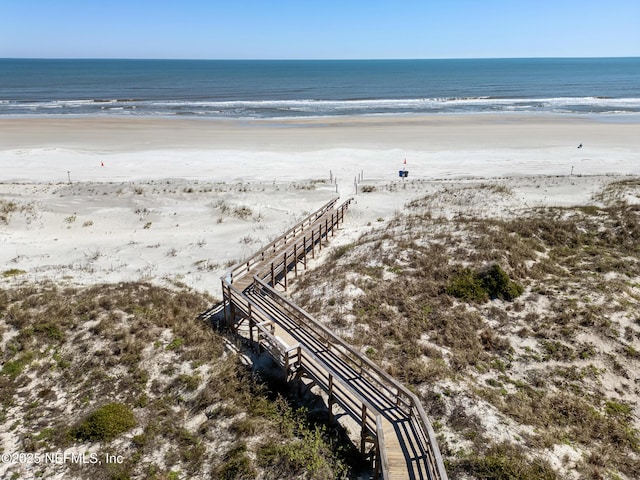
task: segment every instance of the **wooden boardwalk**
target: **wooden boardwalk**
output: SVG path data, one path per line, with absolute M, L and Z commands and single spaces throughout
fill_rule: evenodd
M 334 235 L 343 219 L 351 199 L 337 207 L 335 198 L 247 260 L 240 263 L 222 277 L 226 325 L 237 334 L 245 337 L 258 349 L 267 351 L 282 368 L 288 380 L 303 380 L 313 383 L 325 392 L 331 421 L 338 415 L 347 415 L 360 426 L 360 449 L 363 454 L 371 456 L 377 477 L 385 479 L 448 479 L 434 432 L 417 397 L 358 351 L 343 341 L 280 293 L 278 289 L 287 289 L 289 281 L 297 276 L 299 268 L 306 268 L 308 256 L 314 257 L 317 251 L 325 247 L 329 237 Z

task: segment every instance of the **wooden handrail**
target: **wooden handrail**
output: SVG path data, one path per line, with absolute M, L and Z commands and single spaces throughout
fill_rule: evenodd
M 288 230 L 283 234 L 273 240 L 267 245 L 250 257 L 237 263 L 227 272 L 223 275 L 222 280 L 226 280 L 225 277 L 230 276 L 230 283 L 233 283 L 237 273 L 244 272 L 249 272 L 251 265 L 259 261 L 257 257 L 263 258 L 263 254 L 276 247 L 278 243 L 287 238 L 289 234 L 294 233 L 294 238 L 297 229 L 304 227 L 307 223 L 311 224 L 335 205 L 339 197 L 335 197 L 328 202 L 319 209 L 309 215 L 304 219 Z
M 407 408 L 406 413 L 415 419 L 428 443 L 428 447 L 432 455 L 434 466 L 441 478 L 446 479 L 446 472 L 442 458 L 432 426 L 428 419 L 420 401 L 416 396 L 399 382 L 358 351 L 338 337 L 323 325 L 318 322 L 305 311 L 281 295 L 273 288 L 256 275 L 253 279 L 255 283 L 279 303 L 284 304 L 299 315 L 298 319 L 304 319 L 303 327 L 311 327 L 311 333 L 315 330 L 320 330 L 326 337 L 320 340 L 330 339 L 329 346 L 337 345 L 348 352 L 365 365 L 381 379 L 379 379 L 372 375 L 369 377 L 387 392 L 392 393 L 395 388 L 396 392 L 396 398 L 390 398 L 396 401 L 400 400 Z M 336 347 L 336 351 L 342 353 Z
M 388 458 L 386 451 L 382 421 L 382 417 L 378 416 L 376 419 L 377 443 L 380 466 L 381 473 L 384 480 L 386 480 L 388 476 L 389 467 Z
M 299 307 L 278 293 L 266 279 L 270 277 L 273 281 L 284 271 L 286 288 L 286 274 L 290 264 L 299 262 L 300 255 L 311 249 L 332 231 L 340 220 L 340 214 L 331 216 L 331 224 L 328 219 L 312 230 L 311 242 L 307 243 L 306 233 L 300 242 L 299 233 L 325 215 L 338 202 L 335 198 L 271 242 L 250 258 L 237 264 L 221 278 L 223 285 L 223 293 L 247 316 L 253 316 L 263 321 L 255 324 L 268 346 L 268 351 L 289 369 L 290 351 L 297 351 L 298 361 L 325 391 L 329 390 L 328 377 L 342 379 L 338 384 L 332 382 L 335 401 L 356 420 L 361 418 L 363 425 L 377 440 L 378 459 L 383 480 L 388 478 L 389 467 L 382 426 L 382 413 L 361 394 L 349 385 L 349 381 L 302 342 L 295 346 L 284 346 L 261 323 L 274 321 L 272 315 L 262 309 L 260 305 L 232 285 L 234 278 L 250 272 L 252 265 L 264 260 L 269 251 L 278 252 L 278 260 L 269 264 L 269 269 L 253 274 L 253 288 L 264 293 L 286 311 L 287 318 L 303 328 L 309 338 L 331 352 L 336 361 L 358 373 L 363 378 L 394 406 L 399 407 L 418 429 L 420 434 L 415 437 L 420 443 L 420 451 L 425 451 L 430 471 L 435 479 L 446 480 L 447 475 L 433 429 L 418 398 L 398 381 L 353 347 L 345 342 Z M 297 240 L 290 246 L 276 248 L 280 242 L 287 246 L 287 238 L 292 233 Z M 352 198 L 336 209 L 343 214 Z M 349 406 L 356 399 L 364 409 L 361 414 L 356 404 Z M 327 376 L 326 383 L 319 375 Z
M 384 434 L 381 428 L 382 417 L 379 411 L 352 387 L 347 383 L 340 385 L 334 385 L 334 393 L 337 403 L 355 420 L 359 420 L 360 409 L 349 406 L 349 400 L 355 400 L 360 405 L 365 405 L 367 412 L 367 426 L 369 433 L 374 434 L 378 437 L 378 443 Z M 278 351 L 278 358 L 285 358 L 288 352 L 300 350 L 301 356 L 310 358 L 313 362 L 305 362 L 310 374 L 313 374 L 312 369 L 326 372 L 327 376 L 332 375 L 338 379 L 341 375 L 303 344 L 286 347 L 280 342 L 258 322 L 254 325 L 268 341 L 268 345 L 272 348 L 265 348 L 274 356 L 273 348 Z M 230 284 L 229 290 L 233 299 L 247 306 L 251 305 L 251 314 L 259 318 L 271 320 L 271 315 L 263 310 L 260 305 L 246 296 Z M 324 381 L 317 372 L 313 376 L 319 386 L 328 392 L 328 382 Z M 299 362 L 304 362 L 304 358 L 300 358 Z M 318 368 L 313 367 L 314 361 Z M 349 394 L 344 393 L 343 390 Z

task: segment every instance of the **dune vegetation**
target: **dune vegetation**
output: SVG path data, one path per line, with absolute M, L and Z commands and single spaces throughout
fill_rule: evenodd
M 222 479 L 339 478 L 348 472 L 336 435 L 314 421 L 309 412 L 274 392 L 241 361 L 242 356 L 225 347 L 225 340 L 211 326 L 198 318 L 198 314 L 211 305 L 212 299 L 187 289 L 172 290 L 145 283 L 130 283 L 60 288 L 51 283 L 37 285 L 25 284 L 0 290 L 0 332 L 2 339 L 2 366 L 0 372 L 0 429 L 4 454 L 19 452 L 35 455 L 55 452 L 68 455 L 66 461 L 32 463 L 3 462 L 1 478 L 119 479 L 139 478 L 152 479 Z M 71 461 L 71 455 L 84 455 L 85 463 Z
M 498 182 L 458 184 L 413 201 L 382 227 L 374 225 L 356 241 L 333 247 L 332 261 L 321 264 L 296 285 L 295 301 L 417 393 L 431 418 L 451 478 L 504 479 L 631 479 L 640 477 L 639 390 L 637 369 L 640 347 L 640 183 L 635 178 L 606 185 L 588 204 L 572 207 L 537 207 L 505 212 L 499 208 L 513 193 Z M 454 207 L 462 203 L 475 206 L 468 211 Z

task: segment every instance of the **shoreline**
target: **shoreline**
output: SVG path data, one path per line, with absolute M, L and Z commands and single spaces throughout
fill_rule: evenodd
M 460 115 L 347 117 L 291 119 L 285 121 L 107 117 L 0 119 L 0 165 L 0 182 L 66 182 L 71 171 L 74 181 L 130 181 L 170 178 L 199 179 L 209 181 L 290 181 L 328 178 L 331 172 L 345 185 L 362 172 L 368 179 L 395 180 L 406 159 L 411 178 L 425 179 L 549 174 L 562 175 L 571 173 L 591 175 L 640 173 L 636 158 L 640 148 L 639 124 L 596 121 L 590 118 L 485 114 L 478 116 Z

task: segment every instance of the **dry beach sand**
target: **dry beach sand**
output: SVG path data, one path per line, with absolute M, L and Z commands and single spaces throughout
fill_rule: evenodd
M 0 120 L 0 201 L 6 213 L 0 223 L 0 263 L 3 272 L 13 269 L 26 273 L 2 278 L 2 282 L 47 279 L 80 284 L 144 279 L 167 283 L 178 282 L 219 297 L 219 277 L 228 266 L 242 259 L 334 196 L 355 197 L 341 242 L 401 211 L 407 201 L 446 186 L 485 181 L 503 184 L 514 192 L 505 203 L 493 206 L 497 213 L 540 205 L 567 205 L 591 203 L 593 194 L 618 175 L 640 175 L 638 123 L 586 117 L 502 115 L 405 117 L 399 116 L 345 117 L 275 120 L 216 120 L 148 118 L 21 118 Z M 446 214 L 474 207 L 461 196 L 459 204 L 441 206 Z M 404 182 L 397 177 L 406 157 L 409 176 Z M 374 192 L 362 193 L 364 185 L 376 188 Z M 353 185 L 360 175 L 359 192 Z

